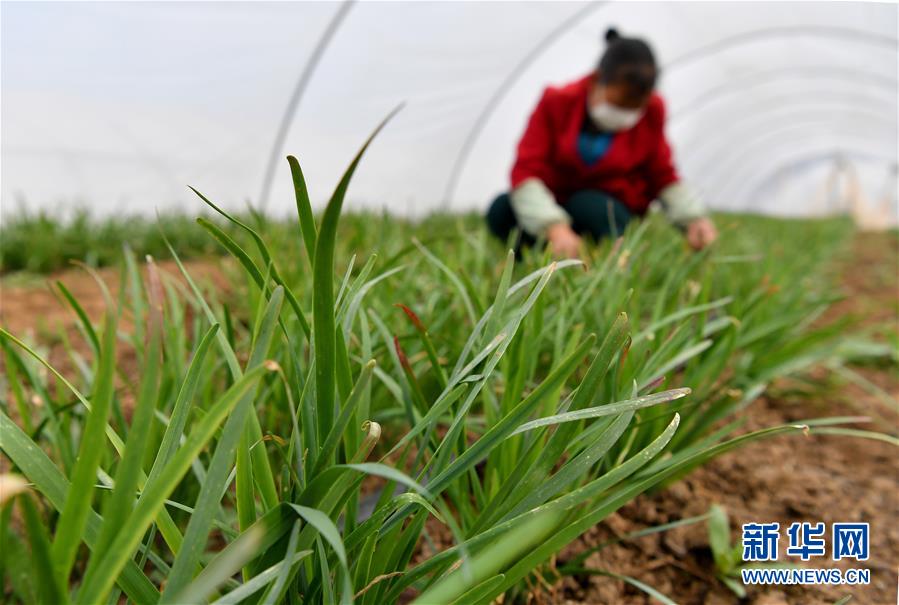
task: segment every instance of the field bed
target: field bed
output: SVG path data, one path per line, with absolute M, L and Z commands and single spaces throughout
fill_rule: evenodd
M 895 409 L 883 400 L 895 395 L 895 331 L 885 312 L 884 267 L 866 245 L 847 257 L 848 224 L 840 221 L 788 221 L 723 215 L 721 247 L 691 255 L 673 231 L 654 217 L 588 253 L 584 267 L 530 252 L 517 259 L 487 237 L 477 217 L 433 217 L 418 226 L 375 215 L 339 217 L 342 184 L 321 220 L 314 222 L 295 173 L 300 226 L 252 217 L 252 227 L 233 218 L 227 231 L 204 218 L 200 223 L 230 254 L 228 260 L 140 263 L 141 250 L 126 251 L 123 265 L 94 274 L 59 273 L 54 293 L 6 276 L 3 302 L 4 468 L 30 478 L 35 492 L 22 495 L 27 532 L 6 505 L 0 531 L 9 552 L 52 552 L 54 565 L 23 566 L 18 556 L 2 558 L 8 600 L 30 602 L 40 590 L 55 590 L 57 599 L 111 598 L 141 603 L 247 597 L 267 602 L 448 603 L 504 602 L 645 602 L 640 582 L 680 602 L 736 602 L 711 563 L 704 522 L 603 548 L 575 566 L 577 553 L 640 529 L 706 513 L 713 503 L 727 507 L 733 528 L 745 520 L 829 520 L 842 512 L 881 527 L 892 515 L 887 482 L 896 425 Z M 860 602 L 878 603 L 893 587 L 897 538 L 891 529 L 873 530 L 875 584 L 856 593 Z M 799 593 L 749 592 L 759 604 L 799 598 Z M 844 596 L 840 590 L 801 593 L 819 603 Z M 858 400 L 846 376 L 878 395 Z M 895 233 L 871 244 L 896 248 Z M 830 258 L 850 259 L 841 276 Z M 850 296 L 841 302 L 835 288 L 842 280 Z M 850 263 L 863 257 L 867 278 Z M 861 427 L 865 441 L 845 436 Z
M 895 592 L 890 575 L 899 560 L 899 531 L 895 524 L 894 448 L 886 444 L 817 435 L 807 439 L 779 438 L 721 457 L 657 494 L 642 496 L 565 549 L 556 559 L 557 566 L 590 548 L 646 528 L 704 514 L 712 504 L 722 504 L 731 516 L 733 527 L 764 517 L 784 523 L 805 519 L 822 519 L 829 523 L 848 516 L 868 519 L 873 525 L 875 582 L 870 587 L 853 591 L 856 603 L 888 603 Z M 638 579 L 683 603 L 724 604 L 739 600 L 708 571 L 712 562 L 704 523 L 616 543 L 589 557 L 585 563 Z M 57 279 L 66 285 L 96 322 L 100 319 L 105 305 L 93 279 L 82 270 L 71 269 L 44 278 L 32 277 L 28 285 L 4 286 L 0 317 L 0 324 L 16 334 L 32 334 L 50 346 L 49 359 L 65 365 L 65 350 L 54 334 L 63 329 L 74 342 L 77 338 L 77 317 L 48 286 Z M 899 241 L 891 235 L 857 237 L 849 262 L 844 260 L 841 278 L 847 297 L 828 312 L 830 318 L 853 312 L 869 326 L 895 325 L 895 312 L 891 309 L 897 278 L 884 258 L 899 254 Z M 830 381 L 828 391 L 809 397 L 764 398 L 753 405 L 749 428 L 756 429 L 826 414 L 849 416 L 876 410 L 890 427 L 899 425 L 896 411 L 860 386 L 828 378 L 825 372 L 821 379 Z M 654 602 L 644 593 L 613 577 L 575 576 L 553 584 L 551 590 L 535 595 L 535 603 L 617 603 L 635 605 Z M 793 589 L 770 588 L 751 591 L 749 604 L 833 603 L 845 594 L 841 588 Z M 185 263 L 192 276 L 226 294 L 230 285 L 224 274 L 234 269 L 227 257 Z M 899 376 L 894 368 L 863 367 L 862 375 L 899 400 Z M 112 290 L 119 288 L 117 269 L 103 269 L 100 274 Z M 763 458 L 787 460 L 785 465 L 759 467 L 748 461 Z M 160 263 L 160 269 L 178 279 L 177 266 L 171 261 Z M 133 368 L 134 357 L 121 356 L 118 365 Z
M 838 587 L 755 587 L 743 601 L 715 578 L 706 524 L 702 523 L 614 543 L 587 558 L 585 564 L 637 579 L 683 604 L 830 605 L 851 594 L 853 603 L 878 605 L 896 601 L 895 570 L 899 564 L 899 527 L 895 522 L 899 507 L 896 483 L 895 447 L 886 443 L 829 436 L 812 436 L 805 438 L 783 437 L 752 445 L 712 461 L 661 492 L 641 496 L 557 555 L 556 567 L 597 546 L 616 541 L 641 530 L 706 514 L 714 503 L 723 506 L 731 518 L 733 540 L 739 539 L 738 526 L 763 519 L 784 524 L 811 519 L 832 523 L 847 518 L 864 518 L 872 524 L 872 585 L 850 589 Z M 812 374 L 825 386 L 813 393 L 797 396 L 786 379 L 747 411 L 747 431 L 826 415 L 843 416 L 870 414 L 877 419 L 876 427 L 888 432 L 899 426 L 899 372 L 894 365 L 875 365 L 858 368 L 859 373 L 893 399 L 894 405 L 854 383 L 837 378 L 822 368 Z M 899 289 L 899 272 L 892 259 L 899 258 L 899 238 L 894 234 L 862 234 L 855 236 L 851 254 L 837 263 L 845 298 L 833 306 L 821 321 L 827 323 L 848 314 L 858 317 L 860 325 L 895 333 L 899 328 L 895 294 Z M 551 590 L 535 591 L 534 603 L 648 605 L 659 602 L 620 579 L 597 575 L 579 575 L 552 582 L 552 572 L 546 574 Z

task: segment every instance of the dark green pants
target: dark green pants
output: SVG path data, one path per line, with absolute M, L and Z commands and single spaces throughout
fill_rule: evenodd
M 571 218 L 573 230 L 580 235 L 598 241 L 606 237 L 616 237 L 622 233 L 633 216 L 621 202 L 602 192 L 593 190 L 585 190 L 576 193 L 570 197 L 563 207 Z M 519 228 L 519 241 L 515 242 L 516 250 L 520 245 L 529 246 L 535 244 L 535 239 L 530 235 L 521 231 L 511 205 L 509 194 L 504 192 L 494 200 L 487 212 L 486 219 L 490 231 L 499 238 L 506 242 L 514 229 Z

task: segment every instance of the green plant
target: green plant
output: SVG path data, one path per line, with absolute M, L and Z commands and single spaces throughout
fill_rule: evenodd
M 314 288 L 311 322 L 290 290 L 286 290 L 264 242 L 249 226 L 227 217 L 253 237 L 266 264 L 263 270 L 226 233 L 208 221 L 200 222 L 241 261 L 260 291 L 252 325 L 251 350 L 243 366 L 203 296 L 196 301 L 209 324 L 188 366 L 158 361 L 166 345 L 185 342 L 183 315 L 166 331 L 162 282 L 150 262 L 147 284 L 132 291 L 132 314 L 146 324 L 143 337 L 133 340 L 143 367 L 130 425 L 115 429 L 107 423 L 116 398 L 117 305 L 107 293 L 107 315 L 99 335 L 79 312 L 97 356 L 89 377 L 90 392 L 86 396 L 24 343 L 4 331 L 6 354 L 34 388 L 41 388 L 24 359 L 10 346 L 14 343 L 53 372 L 84 408 L 84 416 L 62 413 L 48 392 L 45 423 L 41 428 L 68 467 L 68 478 L 6 414 L 1 415 L 4 452 L 60 514 L 52 544 L 52 578 L 62 593 L 78 602 L 103 602 L 120 588 L 134 602 L 190 602 L 207 599 L 224 587 L 234 597 L 264 591 L 262 600 L 279 600 L 287 590 L 308 600 L 352 602 L 355 582 L 371 588 L 359 598 L 375 602 L 391 587 L 389 579 L 371 587 L 370 582 L 405 567 L 429 514 L 441 519 L 452 527 L 462 553 L 472 547 L 443 501 L 442 492 L 453 492 L 458 505 L 466 486 L 479 484 L 473 466 L 489 457 L 516 430 L 530 430 L 524 422 L 547 397 L 555 396 L 592 346 L 592 336 L 577 345 L 530 396 L 511 406 L 502 419 L 468 448 L 460 419 L 464 419 L 557 267 L 553 264 L 510 286 L 511 259 L 499 292 L 499 304 L 521 297 L 518 305 L 494 316 L 492 333 L 475 333 L 458 369 L 448 376 L 442 394 L 428 409 L 409 409 L 414 427 L 382 460 L 397 452 L 403 459 L 411 444 L 434 455 L 427 463 L 433 476 L 425 488 L 395 467 L 365 461 L 378 438 L 379 425 L 367 422 L 368 438 L 359 440 L 353 419 L 368 391 L 374 362 L 352 369 L 340 322 L 351 307 L 335 297 L 332 283 L 336 228 L 344 193 L 361 151 L 335 192 L 318 228 L 303 227 L 310 244 Z M 494 536 L 533 527 L 534 518 L 547 530 L 567 516 L 569 509 L 608 488 L 650 460 L 671 439 L 676 419 L 651 447 L 587 489 L 546 511 L 486 526 Z M 588 444 L 593 455 L 619 438 L 635 409 L 681 396 L 682 390 L 590 409 L 593 391 L 582 386 L 573 407 L 594 416 L 611 417 L 617 421 Z M 276 484 L 257 413 L 260 398 L 293 414 L 293 429 L 277 448 L 281 461 L 280 486 Z M 353 522 L 363 476 L 373 475 L 406 485 L 411 492 L 383 499 L 372 517 L 357 526 Z M 186 528 L 173 521 L 166 506 L 208 444 L 212 446 L 190 491 L 196 494 Z M 211 560 L 203 555 L 210 530 L 229 526 L 220 509 L 223 494 L 232 500 L 239 533 Z M 590 372 L 592 386 L 604 375 L 624 339 L 616 335 L 597 354 Z M 68 589 L 82 541 L 92 550 L 73 594 Z M 435 423 L 456 404 L 456 419 L 442 442 L 431 433 Z M 160 591 L 131 557 L 151 560 L 166 580 Z M 449 570 L 449 588 L 469 584 L 485 566 L 476 555 L 460 584 Z M 297 186 L 300 217 L 311 217 L 304 188 Z M 295 346 L 304 336 L 313 343 L 305 360 Z M 160 554 L 152 538 L 158 529 L 170 555 Z M 222 357 L 211 369 L 206 365 L 215 344 Z M 160 438 L 153 419 L 161 414 L 166 428 Z M 231 576 L 242 567 L 244 583 L 235 586 Z M 360 292 L 365 284 L 348 282 L 346 292 Z M 574 419 L 559 415 L 546 421 L 546 426 Z M 588 468 L 582 463 L 570 473 L 573 480 Z M 94 477 L 99 474 L 106 484 L 98 495 Z M 207 397 L 197 406 L 197 391 L 206 386 Z M 284 340 L 273 351 L 272 338 L 279 332 Z M 70 435 L 73 421 L 83 424 L 83 430 Z M 358 555 L 351 571 L 347 551 Z M 131 282 L 141 283 L 131 262 Z M 281 356 L 286 368 L 266 359 Z M 105 436 L 114 448 L 101 447 Z M 234 472 L 234 495 L 228 494 Z M 344 534 L 336 525 L 344 517 Z
M 710 510 L 710 515 L 707 523 L 709 543 L 715 565 L 716 577 L 738 596 L 743 599 L 746 595 L 745 589 L 742 584 L 740 572 L 744 566 L 742 562 L 742 541 L 739 540 L 732 544 L 730 536 L 730 524 L 725 510 L 720 505 L 713 505 Z
M 740 598 L 746 597 L 746 591 L 742 583 L 742 570 L 753 568 L 789 568 L 794 566 L 782 563 L 743 563 L 743 547 L 741 539 L 731 544 L 729 518 L 724 508 L 716 504 L 709 509 L 709 516 L 707 524 L 710 549 L 713 557 L 716 577 Z
M 675 479 L 710 458 L 756 439 L 805 429 L 794 424 L 735 436 L 736 424 L 715 425 L 749 404 L 768 382 L 832 355 L 829 330 L 811 330 L 809 322 L 829 297 L 796 281 L 806 262 L 729 271 L 741 256 L 689 255 L 651 218 L 615 243 L 603 244 L 587 262 L 552 261 L 536 250 L 518 262 L 471 229 L 472 217 L 436 218 L 410 233 L 410 225 L 383 217 L 355 216 L 340 228 L 343 199 L 367 142 L 343 176 L 319 221 L 314 217 L 299 162 L 290 157 L 299 225 L 277 226 L 256 215 L 240 220 L 198 194 L 223 219 L 197 221 L 238 263 L 245 281 L 227 301 L 195 284 L 172 243 L 167 246 L 188 284 L 186 293 L 147 260 L 145 278 L 133 252 L 125 251 L 121 292 L 105 295 L 107 314 L 98 330 L 73 296 L 62 295 L 78 316 L 87 349 L 67 345 L 66 353 L 81 376 L 68 379 L 36 347 L 0 330 L 10 394 L 0 413 L 3 452 L 50 506 L 36 514 L 49 531 L 53 581 L 64 601 L 158 603 L 393 602 L 410 590 L 420 603 L 487 602 L 504 593 L 509 602 L 525 597 L 526 584 L 557 551 L 638 495 Z M 0 534 L 15 552 L 42 548 L 41 537 L 4 523 Z M 139 372 L 131 375 L 116 363 L 121 351 L 133 352 Z M 422 543 L 437 543 L 439 534 L 452 536 L 452 546 L 424 551 Z M 381 251 L 356 266 L 357 251 Z M 843 225 L 809 226 L 825 236 Z M 117 318 L 131 317 L 134 330 L 123 331 Z
M 93 267 L 116 265 L 123 257 L 123 248 L 127 246 L 145 255 L 162 256 L 168 253 L 160 229 L 184 257 L 206 256 L 216 251 L 214 244 L 196 229 L 192 219 L 187 216 L 176 214 L 166 214 L 153 219 L 140 216 L 112 216 L 98 220 L 87 209 L 80 209 L 65 217 L 45 211 L 27 212 L 23 210 L 3 220 L 0 242 L 0 274 L 23 272 L 42 274 L 57 271 L 71 267 L 73 261 L 79 261 Z

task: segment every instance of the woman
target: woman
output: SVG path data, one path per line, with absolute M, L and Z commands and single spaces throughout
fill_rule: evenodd
M 670 221 L 684 232 L 689 245 L 697 251 L 713 242 L 718 235 L 700 200 L 680 182 L 664 132 L 665 111 L 662 99 L 654 91 L 659 71 L 650 47 L 642 40 L 622 37 L 612 28 L 606 34 L 607 47 L 595 72 L 566 86 L 547 88 L 530 118 L 518 148 L 511 174 L 511 192 L 495 199 L 488 212 L 487 221 L 492 233 L 505 240 L 516 227 L 521 233 L 521 243 L 530 244 L 543 237 L 557 256 L 577 257 L 583 236 L 599 239 L 620 234 L 633 216 L 642 216 L 655 198 L 660 200 Z

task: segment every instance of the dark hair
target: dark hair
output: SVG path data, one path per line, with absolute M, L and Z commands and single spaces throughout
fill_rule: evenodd
M 646 42 L 637 38 L 622 37 L 615 28 L 609 28 L 605 34 L 606 48 L 601 57 L 598 65 L 599 81 L 606 84 L 624 84 L 637 95 L 644 95 L 652 91 L 655 86 L 658 75 L 658 70 L 653 52 Z

